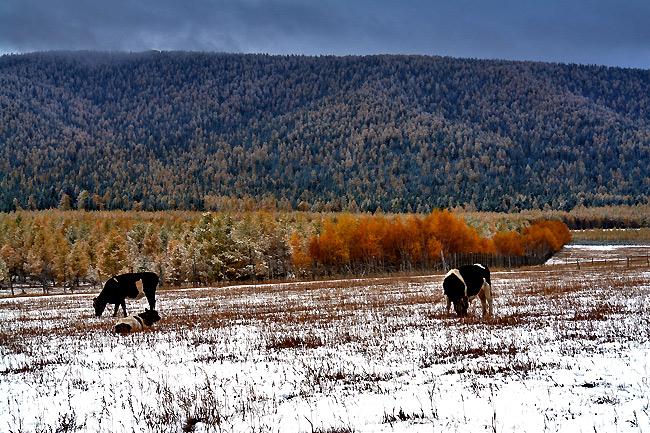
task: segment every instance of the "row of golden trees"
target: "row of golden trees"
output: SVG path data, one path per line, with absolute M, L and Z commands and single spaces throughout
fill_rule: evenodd
M 537 221 L 519 231 L 500 231 L 491 238 L 482 237 L 477 230 L 448 211 L 436 211 L 423 217 L 413 215 L 402 218 L 387 218 L 383 216 L 356 218 L 349 215 L 326 221 L 321 233 L 310 237 L 306 248 L 292 237 L 293 262 L 299 267 L 315 266 L 317 270 L 354 273 L 435 268 L 442 264 L 444 255 L 478 253 L 511 256 L 531 256 L 542 257 L 555 252 L 571 240 L 571 235 L 566 225 L 558 221 Z
M 360 274 L 416 269 L 440 269 L 443 254 L 482 252 L 509 255 L 538 255 L 556 251 L 572 238 L 563 222 L 541 221 L 524 225 L 521 230 L 500 232 L 488 238 L 449 211 L 436 211 L 424 216 L 408 215 L 332 214 L 250 212 L 241 214 L 182 212 L 92 212 L 51 210 L 39 212 L 26 211 L 0 214 L 0 280 L 13 288 L 16 283 L 41 284 L 45 292 L 52 284 L 72 288 L 84 283 L 96 284 L 120 273 L 147 270 L 157 272 L 167 285 L 208 284 L 226 280 L 259 279 L 339 273 Z

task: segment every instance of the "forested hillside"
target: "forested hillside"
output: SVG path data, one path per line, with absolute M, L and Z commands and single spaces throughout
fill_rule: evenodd
M 315 57 L 168 52 L 143 53 L 42 53 L 0 56 L 0 211 L 46 208 L 180 210 L 227 210 L 235 205 L 281 209 L 419 212 L 464 205 L 469 209 L 496 211 L 546 208 L 567 210 L 577 206 L 648 203 L 650 182 L 650 71 L 560 64 L 472 60 L 419 56 Z

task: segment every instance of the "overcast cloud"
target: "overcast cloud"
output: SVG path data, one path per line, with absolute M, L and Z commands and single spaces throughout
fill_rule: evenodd
M 48 50 L 117 50 L 121 51 L 176 50 L 285 54 L 419 54 L 596 64 L 650 69 L 650 2 L 625 0 L 441 0 L 168 0 L 1 0 L 0 5 L 0 53 L 17 53 Z

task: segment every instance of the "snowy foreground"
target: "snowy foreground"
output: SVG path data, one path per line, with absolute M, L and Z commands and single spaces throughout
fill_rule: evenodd
M 446 314 L 441 288 L 442 275 L 416 278 L 375 279 L 159 291 L 158 309 L 163 319 L 151 330 L 121 337 L 113 334 L 114 317 L 93 317 L 90 294 L 0 298 L 0 432 L 209 432 L 559 432 L 649 432 L 650 424 L 650 267 L 644 263 L 626 266 L 624 262 L 586 263 L 578 269 L 567 254 L 601 254 L 601 250 L 571 247 L 555 265 L 493 273 L 495 318 L 480 319 L 480 302 L 474 301 L 471 318 L 462 320 Z M 132 313 L 142 311 L 145 303 L 131 300 L 127 305 Z

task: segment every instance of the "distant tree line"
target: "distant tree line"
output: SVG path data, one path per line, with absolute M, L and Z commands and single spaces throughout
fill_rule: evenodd
M 118 210 L 193 210 L 232 211 L 238 208 L 278 210 L 425 213 L 459 206 L 480 211 L 569 210 L 578 207 L 648 204 L 650 175 L 650 71 L 560 64 L 459 59 L 423 56 L 310 57 L 172 52 L 133 53 L 58 52 L 0 56 L 0 211 L 53 209 Z
M 466 208 L 453 208 L 453 213 L 462 217 L 470 224 L 475 227 L 479 227 L 489 236 L 497 232 L 521 227 L 520 221 L 530 221 L 546 219 L 562 221 L 571 230 L 610 229 L 616 228 L 621 229 L 636 229 L 644 227 L 650 227 L 650 205 L 646 204 L 629 206 L 624 205 L 601 207 L 592 207 L 578 206 L 569 211 L 549 210 L 528 210 L 515 213 L 481 212 Z
M 441 269 L 443 255 L 458 253 L 493 253 L 509 255 L 543 255 L 555 252 L 572 238 L 564 223 L 556 221 L 522 222 L 519 230 L 500 232 L 489 238 L 483 236 L 461 218 L 448 211 L 436 211 L 427 215 L 340 214 L 320 215 L 297 212 L 283 213 L 279 212 L 209 213 L 171 211 L 150 213 L 113 211 L 107 212 L 57 211 L 0 213 L 0 283 L 7 288 L 19 283 L 40 284 L 45 292 L 53 285 L 74 288 L 85 282 L 96 284 L 111 276 L 126 272 L 153 271 L 159 274 L 166 285 L 206 285 L 224 281 L 255 280 L 340 274 L 355 275 L 415 270 L 423 271 Z

